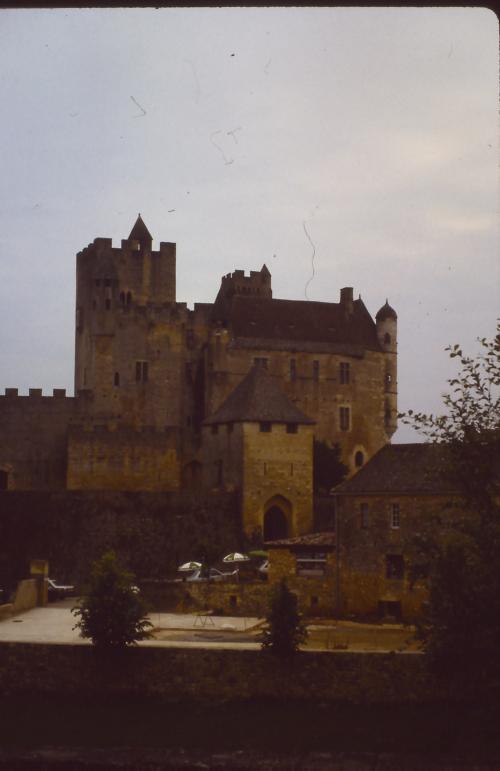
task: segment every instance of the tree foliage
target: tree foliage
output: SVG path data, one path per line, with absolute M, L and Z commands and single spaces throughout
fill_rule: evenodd
M 297 608 L 297 597 L 289 589 L 285 579 L 282 579 L 272 590 L 270 606 L 270 611 L 266 619 L 268 625 L 263 634 L 262 643 L 262 648 L 269 650 L 274 654 L 281 657 L 288 657 L 297 652 L 299 645 L 307 640 L 307 631 L 299 616 Z
M 444 396 L 445 414 L 436 416 L 410 411 L 400 416 L 403 422 L 416 428 L 429 439 L 443 446 L 447 469 L 464 504 L 434 519 L 420 534 L 415 551 L 429 560 L 429 605 L 421 630 L 431 664 L 456 687 L 483 691 L 500 688 L 500 658 L 498 654 L 500 633 L 500 334 L 494 340 L 480 339 L 481 353 L 475 357 L 465 355 L 458 344 L 446 348 L 451 358 L 458 359 L 461 367 L 457 376 L 448 381 L 451 391 Z
M 78 607 L 72 609 L 73 614 L 80 618 L 74 628 L 79 629 L 82 637 L 90 639 L 99 650 L 122 649 L 150 636 L 149 628 L 153 625 L 146 619 L 146 609 L 134 582 L 133 574 L 119 566 L 114 552 L 107 552 L 93 564 L 89 586 Z
M 313 449 L 313 487 L 315 493 L 327 493 L 334 487 L 342 482 L 348 472 L 348 468 L 341 460 L 341 449 L 339 444 L 335 444 L 332 448 L 327 442 L 314 439 Z

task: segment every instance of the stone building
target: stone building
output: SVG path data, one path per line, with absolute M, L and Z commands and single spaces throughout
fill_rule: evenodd
M 248 534 L 262 528 L 284 537 L 305 533 L 312 523 L 312 438 L 340 444 L 343 460 L 353 473 L 390 441 L 397 419 L 397 315 L 386 302 L 373 321 L 361 299 L 354 299 L 352 287 L 340 289 L 340 302 L 317 302 L 274 299 L 268 267 L 246 274 L 240 269 L 223 277 L 215 303 L 197 303 L 192 310 L 176 298 L 176 245 L 164 242 L 154 251 L 152 237 L 140 215 L 127 239 L 115 248 L 109 238 L 97 238 L 77 255 L 75 354 L 75 396 L 55 388 L 52 396 L 44 396 L 39 389 L 30 389 L 29 396 L 19 396 L 16 388 L 7 388 L 0 398 L 0 488 L 17 490 L 92 489 L 163 491 L 233 487 L 242 491 L 243 526 Z M 260 409 L 247 411 L 251 389 Z

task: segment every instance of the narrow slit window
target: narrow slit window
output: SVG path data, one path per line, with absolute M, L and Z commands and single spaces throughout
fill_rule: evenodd
M 340 428 L 342 431 L 346 431 L 350 430 L 350 407 L 340 407 L 339 410 Z

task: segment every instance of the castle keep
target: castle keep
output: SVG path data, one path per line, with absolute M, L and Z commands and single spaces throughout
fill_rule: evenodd
M 161 242 L 158 251 L 152 249 L 152 237 L 140 216 L 127 239 L 117 249 L 108 238 L 97 238 L 77 255 L 75 355 L 75 397 L 57 388 L 50 397 L 33 388 L 26 397 L 9 387 L 0 398 L 0 488 L 16 490 L 95 489 L 162 491 L 227 489 L 240 491 L 244 529 L 249 533 L 263 529 L 265 537 L 285 537 L 308 532 L 312 526 L 312 456 L 313 438 L 341 445 L 343 459 L 352 473 L 388 443 L 397 426 L 397 315 L 387 302 L 372 319 L 361 299 L 354 299 L 352 288 L 341 288 L 339 303 L 273 299 L 270 273 L 266 266 L 247 275 L 239 269 L 223 277 L 214 304 L 197 303 L 192 310 L 176 299 L 176 244 Z

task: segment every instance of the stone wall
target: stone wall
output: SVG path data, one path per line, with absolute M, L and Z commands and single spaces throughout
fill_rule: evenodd
M 71 397 L 66 397 L 64 389 L 55 389 L 52 396 L 44 396 L 41 389 L 30 389 L 30 396 L 18 395 L 17 389 L 6 389 L 5 395 L 0 396 L 0 422 L 1 430 L 0 453 L 0 468 L 5 474 L 7 490 L 43 490 L 64 488 L 66 481 L 66 454 L 68 425 L 82 409 L 82 401 Z
M 263 532 L 264 517 L 267 510 L 275 503 L 287 517 L 288 536 L 303 534 L 311 530 L 313 525 L 312 490 L 313 427 L 306 425 L 297 425 L 297 433 L 287 433 L 287 426 L 283 424 L 273 423 L 270 432 L 262 432 L 258 423 L 245 423 L 243 429 L 244 433 L 243 448 L 244 457 L 243 488 L 243 521 L 245 530 L 249 536 L 254 531 Z
M 365 462 L 389 441 L 394 425 L 388 434 L 385 412 L 386 402 L 385 382 L 387 359 L 386 353 L 359 349 L 356 353 L 333 353 L 307 349 L 307 344 L 289 346 L 284 340 L 280 350 L 270 340 L 268 348 L 263 340 L 261 347 L 241 348 L 232 340 L 227 330 L 218 330 L 210 337 L 207 352 L 211 365 L 205 397 L 205 410 L 207 415 L 217 410 L 251 368 L 256 358 L 267 359 L 268 369 L 277 379 L 280 386 L 293 403 L 309 417 L 316 421 L 314 432 L 315 438 L 341 444 L 342 460 L 355 470 L 354 456 L 359 450 L 363 453 Z M 346 431 L 340 428 L 340 407 L 348 407 L 350 411 L 350 425 Z M 350 383 L 340 383 L 340 363 L 350 363 Z M 391 406 L 396 407 L 396 394 L 392 394 Z M 295 362 L 295 376 L 291 374 L 291 360 Z M 318 362 L 318 376 L 314 375 L 314 362 Z
M 175 702 L 191 699 L 213 703 L 257 698 L 288 699 L 320 702 L 340 702 L 372 704 L 411 702 L 430 702 L 443 695 L 438 686 L 427 672 L 425 658 L 422 654 L 397 654 L 304 651 L 287 661 L 258 650 L 223 650 L 140 646 L 126 650 L 122 655 L 100 658 L 91 646 L 0 643 L 0 691 L 5 694 L 36 693 L 73 696 L 79 699 L 91 695 L 115 695 L 162 698 L 166 701 Z
M 97 490 L 101 489 L 114 490 L 167 491 L 178 490 L 180 486 L 180 468 L 177 450 L 177 433 L 175 429 L 159 431 L 152 429 L 135 430 L 130 428 L 119 428 L 112 430 L 105 426 L 84 428 L 70 427 L 68 441 L 68 456 L 67 489 Z
M 325 572 L 323 576 L 306 576 L 297 574 L 297 559 L 298 553 L 284 549 L 270 549 L 268 581 L 271 585 L 285 578 L 289 588 L 298 598 L 298 611 L 306 616 L 327 617 L 333 617 L 335 613 L 336 581 L 335 567 L 336 563 L 334 552 L 327 552 L 326 557 Z M 321 552 L 321 547 L 316 550 Z
M 341 584 L 340 591 L 342 613 L 348 615 L 373 616 L 379 613 L 379 603 L 400 603 L 402 618 L 409 620 L 421 614 L 422 606 L 428 595 L 425 580 L 421 579 L 413 582 L 409 571 L 413 538 L 440 521 L 444 527 L 447 521 L 459 516 L 462 510 L 460 499 L 453 494 L 431 495 L 396 495 L 367 494 L 363 495 L 339 495 L 337 501 L 337 535 L 339 539 Z M 399 557 L 403 564 L 403 573 L 398 576 L 390 575 L 391 571 L 387 561 Z M 393 520 L 394 505 L 398 507 L 397 522 Z M 363 517 L 361 506 L 366 506 Z
M 36 557 L 49 560 L 51 576 L 61 582 L 80 585 L 87 580 L 91 562 L 110 549 L 114 549 L 124 564 L 140 578 L 164 578 L 175 573 L 178 564 L 199 557 L 201 542 L 210 539 L 220 550 L 220 556 L 241 548 L 238 495 L 225 493 L 200 496 L 188 494 L 98 491 L 14 492 L 0 492 L 0 586 L 11 592 L 19 580 L 29 574 L 30 561 Z

